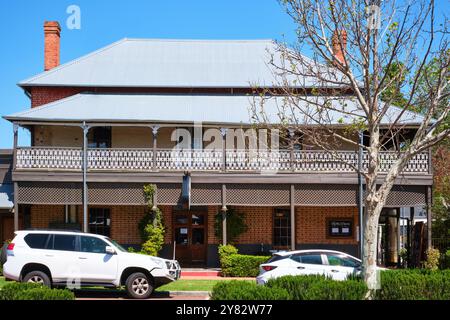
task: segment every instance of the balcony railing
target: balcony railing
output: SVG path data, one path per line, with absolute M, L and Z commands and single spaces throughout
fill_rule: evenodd
M 356 167 L 358 163 L 358 154 L 354 151 L 339 151 L 337 157 L 329 153 L 321 151 L 290 150 L 268 151 L 244 150 L 227 150 L 224 158 L 222 150 L 185 150 L 157 149 L 155 154 L 153 149 L 88 149 L 87 160 L 88 170 L 133 171 L 202 171 L 253 172 L 267 171 L 278 172 L 332 172 L 337 173 L 354 171 L 352 165 Z M 32 147 L 32 148 L 17 148 L 16 169 L 67 170 L 81 171 L 83 158 L 82 148 Z M 429 152 L 423 152 L 411 159 L 404 170 L 403 173 L 430 173 L 430 168 Z M 381 172 L 387 172 L 399 155 L 394 152 L 383 152 L 380 154 Z M 368 162 L 367 154 L 363 154 L 363 168 L 367 168 Z

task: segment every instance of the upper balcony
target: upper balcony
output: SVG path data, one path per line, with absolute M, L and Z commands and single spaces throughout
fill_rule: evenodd
M 191 171 L 225 173 L 351 173 L 358 164 L 358 153 L 354 151 L 339 151 L 334 155 L 322 151 L 302 150 L 287 150 L 269 151 L 247 150 L 225 150 L 225 156 L 222 150 L 190 150 L 139 148 L 98 148 L 87 150 L 87 171 L 92 172 L 110 171 L 125 172 L 162 172 Z M 15 170 L 52 171 L 81 171 L 83 162 L 83 148 L 53 147 L 19 147 L 16 152 L 16 161 Z M 422 152 L 410 160 L 403 173 L 418 175 L 431 173 L 430 157 L 428 152 Z M 398 156 L 398 152 L 386 152 L 380 153 L 381 172 L 387 172 Z M 362 168 L 367 168 L 368 163 L 367 154 L 363 154 Z

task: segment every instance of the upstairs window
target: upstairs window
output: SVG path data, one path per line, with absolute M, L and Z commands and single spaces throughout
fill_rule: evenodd
M 111 131 L 112 133 L 111 127 L 94 127 L 89 130 L 88 137 L 88 148 L 111 148 Z

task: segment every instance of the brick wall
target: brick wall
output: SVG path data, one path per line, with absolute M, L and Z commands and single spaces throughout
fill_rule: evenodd
M 356 207 L 296 207 L 296 244 L 306 244 L 310 243 L 321 244 L 331 243 L 336 244 L 357 244 L 355 236 L 345 239 L 327 238 L 327 231 L 326 218 L 353 218 L 355 233 L 358 219 Z M 238 244 L 257 244 L 262 243 L 271 244 L 273 240 L 273 208 L 267 207 L 232 207 L 239 213 L 244 214 L 248 230 L 234 241 Z M 100 206 L 111 208 L 111 237 L 120 243 L 129 244 L 141 244 L 138 226 L 139 222 L 145 214 L 146 206 Z M 32 205 L 31 210 L 31 228 L 48 228 L 50 222 L 64 222 L 64 205 Z M 216 237 L 214 227 L 215 216 L 220 208 L 216 206 L 209 206 L 208 211 L 208 231 L 207 240 L 208 244 L 221 244 L 221 238 Z M 161 206 L 166 231 L 164 242 L 168 244 L 172 243 L 173 236 L 172 231 L 172 224 L 173 214 L 171 206 Z M 82 207 L 78 205 L 78 219 L 82 224 Z
M 356 237 L 343 239 L 335 238 L 327 238 L 327 231 L 326 218 L 353 218 L 354 233 L 355 233 L 358 220 L 358 212 L 357 207 L 296 207 L 296 243 L 299 244 L 313 243 L 320 244 L 326 244 L 330 243 L 337 244 L 357 244 Z
M 31 99 L 31 106 L 32 108 L 40 106 L 49 103 L 74 95 L 81 92 L 82 88 L 60 87 L 30 87 Z
M 60 205 L 32 205 L 31 208 L 31 228 L 48 228 L 50 222 L 64 222 L 64 206 Z
M 173 207 L 171 206 L 159 206 L 160 209 L 162 213 L 163 221 L 165 228 L 164 244 L 170 244 L 172 243 L 173 235 L 172 224 L 173 226 Z
M 235 241 L 238 244 L 258 244 L 263 243 L 268 244 L 272 243 L 273 214 L 273 208 L 269 207 L 234 207 L 232 208 L 237 211 L 235 212 L 244 214 L 245 220 L 248 230 L 244 233 L 239 236 Z
M 118 242 L 124 244 L 139 244 L 142 242 L 140 236 L 138 225 L 139 221 L 144 217 L 145 211 L 145 206 L 115 206 L 111 208 L 111 237 Z

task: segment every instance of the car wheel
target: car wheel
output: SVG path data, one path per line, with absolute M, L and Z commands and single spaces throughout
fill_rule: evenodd
M 148 276 L 143 273 L 137 272 L 139 273 L 134 273 L 129 276 L 126 281 L 126 289 L 128 294 L 131 298 L 138 299 L 144 299 L 149 298 L 152 293 L 154 289 L 152 281 Z
M 22 282 L 29 283 L 36 283 L 41 284 L 45 286 L 50 287 L 51 286 L 51 282 L 49 276 L 45 273 L 41 271 L 34 271 L 27 273 L 23 279 Z

